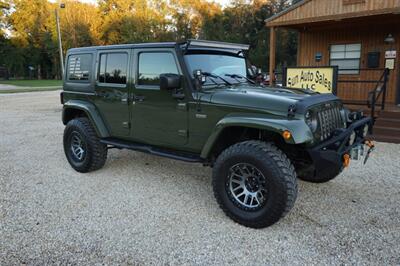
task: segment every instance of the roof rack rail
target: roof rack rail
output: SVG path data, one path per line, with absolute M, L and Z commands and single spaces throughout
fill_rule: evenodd
M 202 40 L 192 39 L 188 39 L 186 42 L 186 50 L 191 46 L 209 47 L 216 48 L 230 49 L 245 50 L 249 50 L 250 46 L 250 45 L 245 44 L 241 44 L 224 42 L 212 41 Z

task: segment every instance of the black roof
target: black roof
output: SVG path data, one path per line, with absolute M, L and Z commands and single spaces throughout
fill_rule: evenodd
M 74 52 L 85 51 L 92 50 L 113 49 L 117 49 L 138 48 L 173 48 L 175 47 L 177 43 L 175 42 L 161 42 L 157 43 L 148 43 L 128 44 L 109 45 L 101 46 L 95 46 L 85 47 L 73 48 L 69 49 L 69 51 Z
M 69 49 L 70 52 L 76 52 L 93 50 L 112 49 L 119 49 L 140 48 L 174 48 L 179 45 L 182 49 L 199 48 L 207 48 L 238 50 L 248 50 L 250 45 L 232 43 L 211 41 L 201 40 L 193 40 L 191 39 L 183 42 L 168 42 L 148 43 L 126 44 L 99 46 L 84 47 L 74 48 Z

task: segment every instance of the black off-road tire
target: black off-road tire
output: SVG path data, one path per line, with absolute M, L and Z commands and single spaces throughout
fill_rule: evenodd
M 94 171 L 99 169 L 103 167 L 107 158 L 107 145 L 101 143 L 96 133 L 96 132 L 88 118 L 84 117 L 76 118 L 68 122 L 65 128 L 64 133 L 63 141 L 64 151 L 68 161 L 73 168 L 77 171 L 83 173 Z M 71 148 L 71 142 L 74 135 L 81 138 L 86 150 L 85 154 L 80 161 L 74 154 Z
M 272 143 L 253 140 L 234 144 L 222 152 L 217 159 L 213 168 L 213 177 L 212 182 L 214 194 L 217 201 L 225 214 L 238 223 L 251 228 L 263 228 L 272 225 L 287 214 L 293 206 L 297 197 L 297 182 L 296 173 L 294 168 L 287 156 Z M 227 182 L 229 179 L 229 169 L 240 163 L 250 164 L 255 166 L 265 177 L 268 190 L 267 196 L 263 205 L 260 205 L 259 209 L 244 209 L 237 205 L 229 192 Z

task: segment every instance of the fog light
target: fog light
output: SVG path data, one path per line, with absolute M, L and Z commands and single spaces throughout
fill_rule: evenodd
M 368 124 L 366 124 L 363 129 L 363 137 L 366 137 L 369 131 L 369 127 Z
M 353 145 L 354 142 L 356 138 L 356 134 L 355 131 L 353 131 L 350 136 L 349 139 L 348 143 L 350 146 Z

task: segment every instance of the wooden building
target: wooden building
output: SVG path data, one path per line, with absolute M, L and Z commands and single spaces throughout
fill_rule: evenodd
M 270 18 L 266 22 L 271 32 L 270 63 L 270 71 L 275 70 L 275 32 L 277 27 L 286 27 L 298 30 L 299 34 L 299 42 L 297 60 L 298 66 L 322 66 L 337 65 L 341 68 L 368 69 L 368 57 L 372 53 L 379 58 L 379 63 L 368 70 L 341 71 L 339 80 L 358 80 L 377 79 L 385 65 L 385 52 L 389 50 L 397 50 L 394 69 L 390 71 L 390 75 L 387 96 L 387 103 L 400 103 L 399 95 L 400 87 L 399 75 L 400 27 L 400 0 L 303 0 L 292 7 Z M 339 83 L 338 95 L 346 100 L 365 100 L 366 94 L 373 84 L 367 88 L 365 83 Z M 385 42 L 388 36 L 392 36 L 395 42 Z
M 275 68 L 275 37 L 277 28 L 288 28 L 297 30 L 299 34 L 297 61 L 297 66 L 338 66 L 339 70 L 337 95 L 349 103 L 367 103 L 368 93 L 377 88 L 376 81 L 380 79 L 386 67 L 390 68 L 386 90 L 386 110 L 400 110 L 400 84 L 400 0 L 304 0 L 266 20 L 266 26 L 270 28 L 270 71 L 272 78 Z M 400 115 L 399 117 L 399 131 L 389 133 L 397 134 L 400 143 Z

